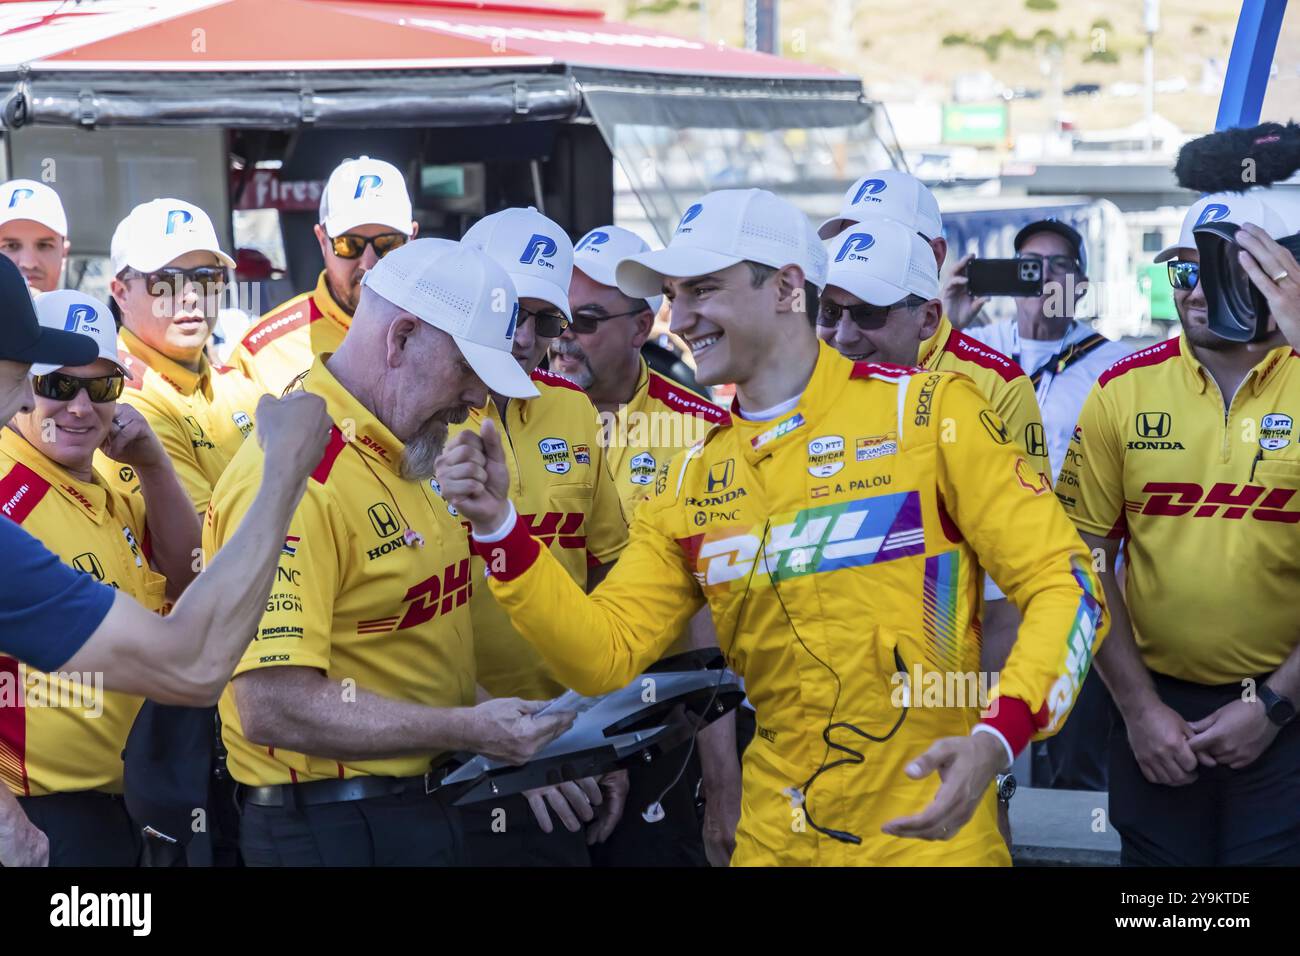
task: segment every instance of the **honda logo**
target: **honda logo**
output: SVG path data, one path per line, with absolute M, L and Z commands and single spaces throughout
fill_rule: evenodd
M 74 557 L 71 564 L 78 570 L 91 576 L 101 582 L 105 580 L 105 573 L 101 563 L 93 553 L 87 552 Z
M 1145 412 L 1139 414 L 1136 419 L 1136 433 L 1141 438 L 1164 438 L 1168 436 L 1171 430 L 1171 415 L 1166 412 Z
M 707 491 L 711 493 L 723 490 L 729 486 L 734 476 L 734 459 L 727 459 L 726 461 L 717 463 L 711 466 L 708 478 Z
M 397 534 L 398 530 L 398 522 L 392 511 L 387 504 L 381 502 L 373 505 L 368 509 L 369 517 L 376 534 L 382 538 L 387 538 Z
M 1044 457 L 1048 454 L 1045 436 L 1044 427 L 1039 422 L 1032 422 L 1025 428 L 1025 437 L 1026 451 L 1032 456 Z

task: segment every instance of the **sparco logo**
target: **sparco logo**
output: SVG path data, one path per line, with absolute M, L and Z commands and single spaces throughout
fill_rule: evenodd
M 941 376 L 932 373 L 925 381 L 919 393 L 918 400 L 914 415 L 914 424 L 918 426 L 929 426 L 934 389 L 941 380 Z

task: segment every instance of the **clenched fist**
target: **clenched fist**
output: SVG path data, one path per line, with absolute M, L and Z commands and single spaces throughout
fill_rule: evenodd
M 305 479 L 320 462 L 328 440 L 331 424 L 324 402 L 319 396 L 298 390 L 279 400 L 265 394 L 258 403 L 256 428 L 258 440 L 268 459 L 276 468 L 299 480 Z
M 450 440 L 435 463 L 436 476 L 444 498 L 469 520 L 476 534 L 489 534 L 501 526 L 509 512 L 509 475 L 500 436 L 492 420 L 485 419 L 478 434 L 466 428 Z

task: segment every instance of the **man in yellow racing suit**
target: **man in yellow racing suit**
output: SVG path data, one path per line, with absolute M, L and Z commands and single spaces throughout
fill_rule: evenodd
M 825 277 L 825 253 L 801 213 L 768 192 L 749 190 L 713 192 L 687 209 L 668 249 L 624 259 L 617 273 L 620 289 L 640 297 L 656 282 L 672 300 L 672 325 L 694 349 L 701 382 L 736 381 L 737 401 L 731 424 L 719 426 L 657 476 L 656 495 L 638 510 L 620 563 L 588 597 L 531 536 L 506 498 L 507 476 L 496 430 L 464 433 L 444 451 L 438 474 L 444 493 L 473 525 L 474 546 L 488 564 L 493 594 L 566 685 L 588 694 L 618 689 L 663 653 L 689 617 L 707 601 L 727 661 L 744 677 L 760 728 L 744 759 L 742 810 L 733 863 L 797 865 L 1006 865 L 1009 853 L 996 828 L 995 777 L 1033 737 L 1049 735 L 1065 720 L 1105 626 L 1101 590 L 1088 553 L 1050 489 L 968 379 L 948 373 L 847 361 L 817 341 L 806 311 Z M 996 576 L 1023 616 L 1018 638 L 986 709 L 979 669 L 980 565 Z

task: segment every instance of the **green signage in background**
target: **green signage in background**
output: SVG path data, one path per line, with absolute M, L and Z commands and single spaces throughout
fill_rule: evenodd
M 943 108 L 943 144 L 982 145 L 1000 145 L 1007 141 L 1008 133 L 1008 105 L 1004 102 L 990 105 L 945 104 Z
M 1167 264 L 1150 264 L 1139 267 L 1138 276 L 1139 287 L 1146 294 L 1151 319 L 1157 321 L 1177 321 L 1178 317 L 1172 294 L 1172 288 L 1169 282 Z

